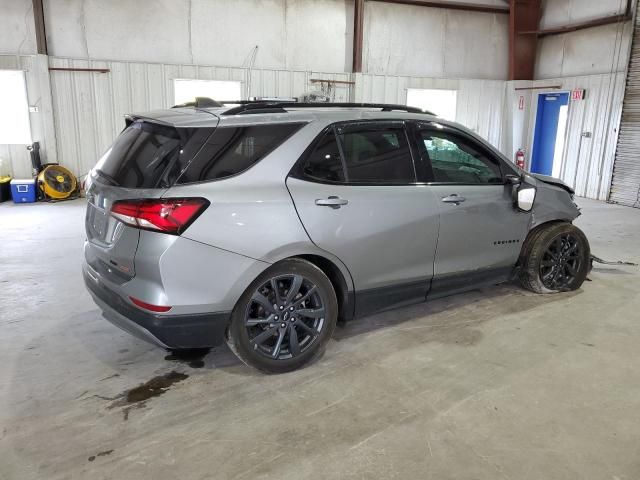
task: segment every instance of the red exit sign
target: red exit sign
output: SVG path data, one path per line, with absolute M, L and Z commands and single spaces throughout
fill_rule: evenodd
M 585 96 L 585 89 L 574 89 L 571 93 L 571 99 L 574 100 L 584 100 Z

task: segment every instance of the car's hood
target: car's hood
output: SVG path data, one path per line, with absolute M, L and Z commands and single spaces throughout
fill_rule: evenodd
M 537 180 L 547 184 L 553 185 L 564 189 L 571 194 L 575 193 L 574 189 L 561 180 L 557 178 L 549 176 L 536 173 L 528 173 Z

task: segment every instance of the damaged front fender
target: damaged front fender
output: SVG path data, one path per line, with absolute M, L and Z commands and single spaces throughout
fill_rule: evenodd
M 534 185 L 537 189 L 536 199 L 532 211 L 530 222 L 530 230 L 539 225 L 553 221 L 561 221 L 572 222 L 581 214 L 580 210 L 573 200 L 573 190 L 568 186 L 559 180 L 548 177 L 535 174 L 525 174 L 525 182 Z M 538 177 L 545 177 L 544 181 Z

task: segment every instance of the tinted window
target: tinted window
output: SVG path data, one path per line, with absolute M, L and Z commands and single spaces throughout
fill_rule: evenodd
M 138 120 L 130 124 L 119 136 L 109 150 L 101 157 L 95 168 L 116 185 L 128 188 L 152 188 L 169 185 L 174 181 L 181 169 L 193 156 L 210 133 L 212 129 L 198 129 L 176 128 Z
M 435 182 L 471 184 L 494 184 L 503 182 L 501 171 L 498 162 L 484 154 L 465 140 L 441 131 L 422 131 L 421 134 L 431 165 Z
M 347 181 L 355 183 L 401 184 L 415 182 L 415 176 L 411 154 L 403 127 L 391 128 L 381 128 L 373 126 L 352 127 L 340 134 L 347 172 Z
M 324 135 L 313 151 L 307 158 L 304 164 L 303 169 L 305 175 L 316 179 L 334 182 L 342 182 L 345 180 L 344 171 L 339 149 L 334 132 L 331 130 Z
M 188 166 L 186 170 L 179 179 L 178 183 L 188 183 L 225 178 L 239 173 L 249 168 L 277 147 L 304 124 L 270 124 L 264 125 L 233 127 L 221 127 L 217 128 L 198 154 Z

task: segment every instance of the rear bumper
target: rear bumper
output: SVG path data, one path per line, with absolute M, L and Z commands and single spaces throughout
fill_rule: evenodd
M 83 267 L 83 276 L 88 290 L 96 303 L 101 309 L 105 318 L 112 323 L 127 332 L 141 339 L 164 348 L 177 349 L 215 347 L 224 342 L 226 329 L 232 312 L 221 312 L 201 314 L 166 315 L 156 315 L 140 310 L 129 304 L 102 282 L 98 274 L 89 265 L 85 263 Z

